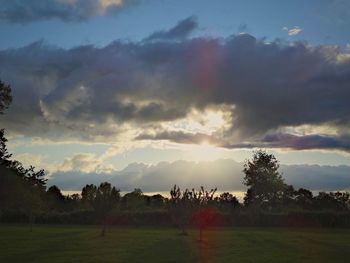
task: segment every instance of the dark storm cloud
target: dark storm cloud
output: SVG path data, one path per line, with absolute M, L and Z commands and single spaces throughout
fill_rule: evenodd
M 163 140 L 185 144 L 200 144 L 205 143 L 228 149 L 247 148 L 289 148 L 295 150 L 322 149 L 350 151 L 350 135 L 338 136 L 328 136 L 315 134 L 303 136 L 285 133 L 277 133 L 269 134 L 255 142 L 247 143 L 231 143 L 215 136 L 201 133 L 187 133 L 180 131 L 162 131 L 153 134 L 147 133 L 143 133 L 134 138 L 137 140 Z
M 1 78 L 13 86 L 14 102 L 2 119 L 3 126 L 9 130 L 20 134 L 52 137 L 65 135 L 80 138 L 84 140 L 118 134 L 122 124 L 131 124 L 140 129 L 188 117 L 190 110 L 202 111 L 211 107 L 231 109 L 230 128 L 207 139 L 221 147 L 250 147 L 254 145 L 267 145 L 301 149 L 304 143 L 310 148 L 318 148 L 348 150 L 350 119 L 350 57 L 335 46 L 311 46 L 305 43 L 285 43 L 279 40 L 267 43 L 246 33 L 222 39 L 215 39 L 202 37 L 171 41 L 167 39 L 155 41 L 127 42 L 117 41 L 105 47 L 83 46 L 67 50 L 48 46 L 41 42 L 35 43 L 23 48 L 0 51 Z M 304 139 L 287 137 L 272 138 L 270 134 L 276 134 L 284 127 L 294 127 L 302 125 L 316 126 L 320 125 L 329 127 L 335 135 L 315 134 Z M 146 139 L 165 139 L 180 142 L 200 142 L 206 135 L 177 134 L 170 130 Z M 151 130 L 144 130 L 144 134 L 157 134 Z M 319 136 L 326 136 L 321 142 Z
M 159 131 L 155 133 L 142 133 L 134 138 L 136 140 L 163 140 L 177 143 L 186 144 L 206 144 L 224 148 L 232 149 L 243 148 L 249 148 L 266 147 L 267 145 L 259 142 L 258 144 L 246 143 L 240 143 L 232 144 L 226 141 L 222 138 L 220 138 L 214 135 L 210 135 L 202 133 L 188 133 L 181 131 Z M 270 145 L 271 149 L 275 147 L 275 145 Z M 285 146 L 280 145 L 284 148 Z
M 266 146 L 270 147 L 287 148 L 291 148 L 299 150 L 312 149 L 340 149 L 346 151 L 350 151 L 350 135 L 338 136 L 327 136 L 315 134 L 313 135 L 309 135 L 299 136 L 291 134 L 279 133 L 271 134 L 264 137 L 263 141 L 267 143 Z
M 192 16 L 180 21 L 179 21 L 177 25 L 172 28 L 168 30 L 164 30 L 155 32 L 145 39 L 145 41 L 160 40 L 182 40 L 189 36 L 198 26 L 197 22 L 195 17 Z
M 0 20 L 2 20 L 14 23 L 25 23 L 42 20 L 58 19 L 64 21 L 83 21 L 93 17 L 110 13 L 115 13 L 125 7 L 138 1 L 136 0 L 116 0 L 114 1 L 98 0 L 23 0 L 0 0 Z

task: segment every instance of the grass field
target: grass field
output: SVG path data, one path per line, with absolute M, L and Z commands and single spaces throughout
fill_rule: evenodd
M 103 263 L 112 262 L 270 262 L 347 262 L 350 258 L 350 229 L 295 229 L 265 228 L 231 228 L 215 230 L 205 232 L 204 242 L 198 242 L 198 233 L 194 230 L 189 231 L 189 236 L 180 236 L 177 229 L 151 228 L 124 228 L 114 227 L 109 229 L 105 237 L 99 237 L 100 229 L 94 226 L 36 226 L 31 233 L 27 226 L 7 225 L 0 225 L 0 262 L 85 262 Z

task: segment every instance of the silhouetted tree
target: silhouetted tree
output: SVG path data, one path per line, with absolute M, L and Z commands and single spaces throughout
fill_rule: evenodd
M 240 207 L 240 205 L 239 201 L 236 196 L 235 196 L 228 192 L 223 192 L 225 193 L 222 193 L 214 199 L 219 207 L 225 210 L 230 209 L 234 209 Z
M 166 198 L 165 198 L 160 194 L 156 194 L 151 196 L 146 196 L 146 201 L 148 206 L 158 208 L 162 208 L 164 206 Z
M 282 203 L 283 207 L 291 207 L 296 206 L 296 192 L 293 186 L 291 185 L 285 185 L 285 189 L 283 190 L 282 199 Z
M 23 197 L 23 193 L 25 190 L 24 180 L 17 175 L 16 171 L 8 168 L 3 165 L 0 165 L 0 211 L 8 211 L 12 209 L 18 209 L 22 206 L 23 202 L 22 203 Z
M 55 185 L 54 185 L 50 187 L 49 187 L 47 191 L 47 193 L 49 196 L 53 196 L 56 199 L 60 201 L 64 201 L 65 199 L 64 195 L 62 194 L 60 189 Z
M 174 185 L 170 192 L 170 198 L 169 202 L 170 206 L 170 210 L 173 219 L 181 230 L 181 234 L 187 235 L 186 228 L 190 220 L 196 212 L 202 209 L 211 205 L 215 205 L 214 196 L 216 188 L 209 191 L 205 190 L 202 186 L 197 192 L 195 189 L 182 191 L 180 189 L 178 186 Z M 201 234 L 204 225 L 195 223 L 197 227 L 198 226 Z M 197 221 L 198 217 L 195 218 Z
M 47 189 L 46 194 L 46 202 L 47 202 L 50 209 L 62 210 L 65 202 L 66 200 L 65 196 L 62 194 L 60 189 L 55 185 L 52 186 Z
M 199 241 L 202 242 L 203 240 L 203 233 L 204 229 L 208 227 L 213 226 L 217 223 L 218 213 L 216 207 L 214 196 L 217 190 L 216 188 L 209 191 L 205 190 L 202 185 L 198 191 L 193 190 L 189 194 L 193 204 L 194 204 L 194 211 L 191 216 L 191 223 L 199 229 Z
M 350 193 L 346 192 L 341 192 L 337 191 L 339 192 L 331 193 L 334 197 L 338 204 L 339 209 L 344 210 L 348 210 L 350 207 Z
M 187 233 L 186 228 L 189 222 L 190 217 L 193 211 L 193 200 L 191 199 L 191 195 L 189 190 L 187 188 L 186 190 L 182 192 L 178 186 L 174 185 L 170 192 L 170 201 L 169 199 L 170 210 L 169 210 L 172 216 L 173 220 L 181 230 L 181 234 L 183 235 L 187 235 Z
M 81 196 L 79 194 L 75 193 L 71 195 L 66 196 L 68 197 L 68 198 L 74 201 L 80 201 L 81 200 Z
M 105 182 L 100 184 L 101 185 L 97 188 L 96 199 L 95 197 L 94 207 L 97 212 L 101 217 L 103 221 L 103 226 L 101 234 L 101 236 L 104 236 L 105 234 L 106 229 L 107 225 L 107 218 L 108 214 L 117 203 L 120 199 L 120 190 L 118 190 L 114 187 L 113 186 L 112 188 L 110 183 Z
M 315 208 L 319 210 L 333 210 L 340 211 L 349 209 L 350 205 L 350 194 L 346 192 L 332 192 L 328 193 L 324 192 L 319 192 L 319 194 L 314 198 Z
M 8 108 L 12 101 L 11 90 L 11 89 L 10 85 L 6 84 L 0 80 L 0 114 L 3 114 L 4 110 Z
M 135 188 L 132 192 L 128 193 L 125 194 L 122 199 L 123 208 L 130 209 L 130 210 L 139 209 L 146 205 L 147 203 L 147 197 L 143 195 L 143 193 L 141 189 L 139 188 Z
M 42 195 L 43 197 L 45 192 L 46 186 L 46 179 L 44 179 L 45 174 L 44 170 L 35 171 L 35 167 L 31 166 L 27 170 L 26 168 L 24 177 L 26 186 L 28 190 L 27 195 L 24 199 L 24 203 L 25 207 L 29 214 L 29 219 L 31 230 L 34 223 L 35 223 L 35 219 L 37 215 L 43 208 L 43 204 Z
M 271 154 L 269 154 L 261 150 L 259 150 L 254 152 L 252 159 L 245 162 L 243 171 L 245 175 L 244 179 L 244 183 L 248 188 L 247 193 L 244 199 L 245 205 L 250 205 L 252 204 L 264 207 L 272 207 L 281 202 L 284 192 L 287 187 L 282 178 L 278 170 L 279 166 L 277 159 Z
M 11 160 L 12 154 L 8 152 L 8 150 L 6 144 L 8 140 L 6 139 L 5 135 L 5 131 L 4 129 L 0 129 L 0 165 L 7 168 L 15 170 L 21 174 L 23 175 L 25 173 L 25 169 L 23 167 L 21 163 L 15 160 Z
M 203 240 L 203 233 L 205 229 L 209 227 L 218 226 L 221 222 L 221 217 L 219 212 L 216 207 L 212 206 L 210 207 L 203 207 L 198 209 L 192 214 L 191 219 L 191 223 L 199 229 L 199 241 L 202 242 Z
M 65 202 L 64 207 L 65 211 L 72 211 L 81 210 L 82 207 L 83 209 L 82 204 L 81 195 L 76 193 L 70 195 L 64 196 L 65 200 L 64 200 Z
M 102 224 L 101 236 L 105 235 L 108 222 L 108 215 L 112 208 L 116 206 L 120 199 L 120 190 L 118 190 L 114 187 L 112 187 L 110 183 L 106 182 L 102 182 L 99 187 L 92 185 L 87 185 L 83 188 L 82 193 L 82 200 L 87 203 L 91 205 L 95 211 Z
M 27 169 L 23 167 L 21 163 L 15 160 L 9 159 L 12 155 L 7 151 L 6 144 L 7 140 L 4 135 L 4 130 L 0 130 L 0 165 L 1 169 L 0 178 L 0 200 L 4 201 L 0 203 L 0 210 L 6 209 L 9 210 L 21 210 L 25 212 L 28 217 L 31 229 L 35 221 L 36 216 L 42 208 L 42 197 L 45 192 L 46 179 L 44 178 L 45 174 L 44 170 L 35 171 L 35 167 L 31 166 Z
M 202 185 L 198 191 L 194 190 L 196 189 L 191 189 L 193 190 L 189 192 L 190 196 L 193 201 L 195 205 L 200 206 L 205 206 L 209 205 L 214 204 L 214 196 L 218 188 L 212 189 L 209 191 L 205 190 L 203 186 Z
M 304 209 L 312 209 L 314 205 L 314 200 L 313 195 L 311 191 L 303 188 L 301 188 L 297 190 L 295 194 L 296 195 L 295 199 L 298 206 Z
M 45 192 L 45 181 L 42 181 L 43 171 L 36 172 L 33 166 L 23 172 L 25 174 L 20 173 L 16 170 L 0 165 L 0 210 L 11 211 L 19 211 L 24 212 L 27 217 L 30 224 L 31 230 L 34 223 L 36 215 L 43 209 L 43 201 L 42 197 Z
M 97 187 L 95 185 L 91 184 L 89 185 L 85 185 L 87 186 L 83 187 L 81 195 L 82 196 L 82 200 L 84 204 L 90 207 L 93 207 L 93 203 L 96 197 L 97 191 Z

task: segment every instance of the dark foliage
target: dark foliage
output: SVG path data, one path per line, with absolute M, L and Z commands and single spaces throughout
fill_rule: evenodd
M 11 89 L 10 85 L 6 84 L 0 80 L 0 114 L 3 114 L 4 110 L 6 110 L 12 102 Z
M 261 150 L 254 152 L 252 159 L 245 162 L 243 171 L 245 175 L 244 180 L 244 184 L 249 187 L 246 195 L 244 201 L 245 205 L 254 205 L 262 207 L 266 207 L 277 206 L 281 204 L 286 190 L 287 186 L 284 182 L 281 175 L 278 170 L 279 166 L 277 159 L 271 154 L 266 153 L 265 151 Z

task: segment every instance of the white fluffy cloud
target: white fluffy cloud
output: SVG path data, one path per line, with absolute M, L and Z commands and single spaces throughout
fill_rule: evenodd
M 301 32 L 302 32 L 303 29 L 298 26 L 295 26 L 292 28 L 283 27 L 282 30 L 287 31 L 287 32 L 289 36 L 293 36 L 297 35 Z
M 112 171 L 112 167 L 107 165 L 103 164 L 103 160 L 101 158 L 97 158 L 96 154 L 86 153 L 83 153 L 75 155 L 74 156 L 70 158 L 66 158 L 62 164 L 58 166 L 58 171 L 61 172 L 69 172 L 76 171 L 84 173 L 89 173 L 93 172 L 98 174 L 101 173 L 108 173 Z

